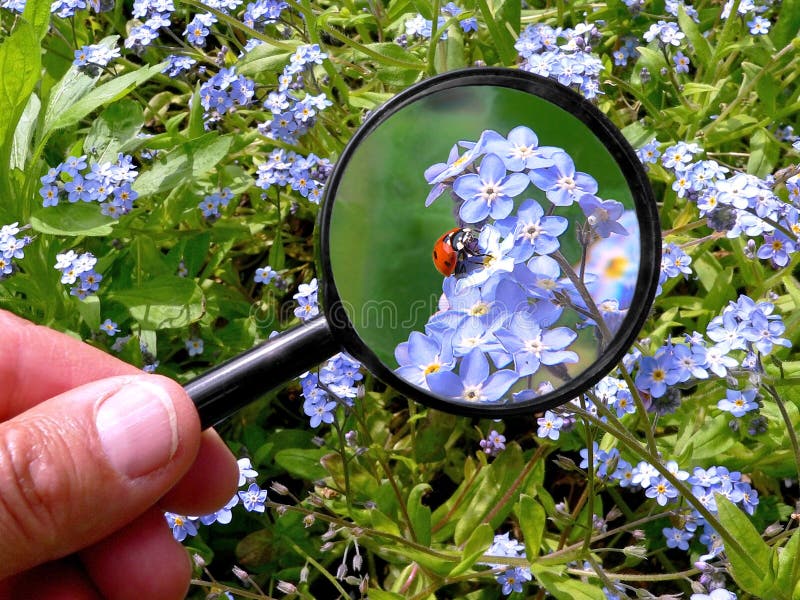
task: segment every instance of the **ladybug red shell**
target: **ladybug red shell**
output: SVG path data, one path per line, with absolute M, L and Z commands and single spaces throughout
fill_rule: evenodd
M 434 245 L 432 255 L 434 264 L 438 271 L 445 276 L 449 276 L 464 269 L 464 261 L 468 258 L 478 255 L 475 251 L 477 244 L 477 232 L 473 229 L 456 227 L 443 234 Z

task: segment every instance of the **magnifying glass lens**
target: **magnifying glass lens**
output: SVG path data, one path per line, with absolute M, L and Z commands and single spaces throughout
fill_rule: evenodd
M 368 367 L 387 370 L 424 395 L 436 397 L 455 409 L 562 402 L 619 359 L 652 299 L 658 227 L 640 164 L 616 130 L 567 91 L 546 86 L 534 95 L 526 86 L 462 84 L 437 89 L 387 114 L 359 140 L 334 179 L 325 249 L 331 266 L 326 278 L 364 347 L 381 364 Z

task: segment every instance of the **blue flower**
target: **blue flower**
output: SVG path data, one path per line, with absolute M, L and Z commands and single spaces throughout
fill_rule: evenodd
M 547 409 L 544 416 L 537 419 L 538 428 L 537 433 L 538 437 L 547 439 L 548 438 L 554 441 L 559 440 L 560 431 L 564 424 L 564 419 Z
M 257 512 L 261 513 L 265 512 L 265 504 L 267 500 L 267 491 L 262 489 L 255 483 L 251 483 L 246 491 L 239 491 L 238 495 L 241 500 L 244 507 L 248 512 Z
M 509 254 L 515 258 L 516 262 L 523 262 L 527 260 L 535 253 L 541 255 L 551 254 L 559 249 L 560 245 L 558 237 L 567 230 L 569 223 L 566 218 L 559 216 L 545 216 L 544 210 L 539 203 L 532 199 L 524 200 L 518 210 L 513 230 L 515 244 L 513 249 Z M 497 225 L 502 226 L 503 220 Z
M 513 355 L 516 370 L 520 377 L 531 375 L 538 371 L 540 364 L 553 365 L 578 362 L 578 354 L 564 349 L 577 339 L 577 333 L 566 327 L 558 327 L 551 329 L 543 329 L 536 320 L 528 313 L 516 313 L 512 318 L 507 328 L 498 329 L 495 334 L 505 349 Z
M 400 366 L 396 371 L 398 375 L 413 384 L 424 388 L 428 386 L 426 378 L 433 373 L 451 370 L 455 365 L 453 358 L 452 345 L 447 339 L 445 344 L 442 339 L 414 331 L 409 335 L 409 340 L 398 345 L 395 351 L 395 356 Z
M 570 206 L 577 198 L 586 193 L 594 194 L 598 189 L 597 183 L 590 175 L 580 172 L 576 172 L 573 160 L 566 152 L 555 152 L 551 157 L 554 164 L 549 167 L 532 170 L 530 174 L 530 178 L 534 185 L 545 192 L 548 200 L 556 206 Z
M 613 233 L 624 236 L 628 235 L 628 231 L 618 222 L 624 211 L 624 205 L 616 200 L 603 200 L 591 194 L 584 194 L 578 198 L 579 205 L 584 213 L 587 217 L 587 222 L 594 232 L 602 238 L 607 238 Z
M 655 498 L 657 503 L 661 506 L 665 506 L 670 501 L 678 496 L 678 491 L 665 477 L 661 476 L 654 481 L 651 481 L 651 485 L 645 490 L 645 495 L 649 498 Z
M 323 399 L 312 401 L 307 400 L 304 404 L 304 411 L 307 416 L 311 417 L 310 422 L 311 427 L 316 428 L 322 423 L 331 424 L 334 420 L 334 416 L 333 412 L 337 406 L 336 402 Z
M 689 548 L 689 542 L 693 536 L 692 534 L 681 529 L 670 527 L 666 527 L 662 529 L 668 548 L 677 548 L 686 552 Z
M 239 471 L 239 478 L 237 487 L 241 487 L 246 483 L 248 479 L 253 479 L 257 477 L 258 473 L 252 466 L 251 460 L 246 457 L 237 460 Z
M 186 539 L 187 536 L 193 536 L 197 535 L 197 527 L 193 520 L 188 517 L 169 512 L 165 512 L 165 518 L 171 530 L 176 541 L 181 542 Z
M 480 348 L 474 348 L 461 361 L 458 375 L 451 371 L 441 371 L 427 375 L 427 382 L 430 390 L 441 396 L 472 402 L 490 402 L 499 400 L 519 378 L 518 374 L 510 370 L 500 370 L 489 375 L 489 363 Z
M 756 390 L 752 389 L 742 391 L 726 389 L 726 398 L 718 401 L 717 406 L 719 409 L 730 413 L 737 418 L 744 416 L 748 412 L 758 409 L 758 404 L 755 400 Z
M 523 126 L 517 126 L 511 130 L 506 139 L 499 135 L 488 138 L 485 143 L 486 152 L 495 154 L 502 159 L 507 169 L 515 172 L 527 169 L 547 167 L 553 164 L 548 157 L 559 149 L 552 147 L 539 147 L 538 138 L 530 128 Z
M 204 342 L 200 337 L 194 336 L 185 341 L 185 346 L 189 356 L 196 356 L 202 354 L 204 347 Z
M 503 161 L 496 154 L 488 154 L 483 158 L 477 174 L 466 174 L 459 177 L 453 182 L 453 189 L 456 194 L 465 201 L 459 211 L 459 216 L 467 223 L 478 223 L 490 216 L 495 219 L 501 219 L 507 217 L 513 209 L 513 198 L 523 192 L 529 183 L 528 177 L 521 173 L 515 173 L 507 174 Z
M 108 318 L 100 325 L 100 329 L 110 336 L 112 337 L 121 330 L 118 327 L 117 323 Z
M 501 585 L 503 594 L 508 595 L 514 592 L 522 593 L 524 584 L 532 579 L 532 575 L 529 569 L 522 567 L 514 567 L 497 575 L 497 580 Z
M 635 383 L 638 388 L 644 391 L 648 391 L 652 397 L 658 398 L 664 395 L 667 390 L 667 386 L 675 384 L 678 380 L 678 375 L 673 366 L 673 357 L 663 354 L 655 357 L 643 357 L 641 361 L 639 371 L 635 379 Z

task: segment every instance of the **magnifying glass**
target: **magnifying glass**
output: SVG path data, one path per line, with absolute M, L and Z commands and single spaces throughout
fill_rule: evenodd
M 610 121 L 590 103 L 557 82 L 519 70 L 484 67 L 448 72 L 412 86 L 372 112 L 344 149 L 328 181 L 317 225 L 320 315 L 210 370 L 185 386 L 207 427 L 219 422 L 247 404 L 341 351 L 349 353 L 389 387 L 430 407 L 462 415 L 497 418 L 543 410 L 576 398 L 612 370 L 630 347 L 649 312 L 659 280 L 661 242 L 657 209 L 645 172 L 633 149 Z

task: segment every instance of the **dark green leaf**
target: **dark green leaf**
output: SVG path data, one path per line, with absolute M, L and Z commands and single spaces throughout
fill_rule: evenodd
M 50 122 L 45 124 L 43 135 L 47 135 L 57 129 L 70 126 L 76 124 L 83 118 L 99 107 L 119 99 L 131 92 L 136 86 L 140 85 L 158 73 L 163 69 L 163 63 L 148 67 L 143 67 L 135 71 L 116 77 L 94 89 L 71 104 L 64 107 Z
M 84 236 L 106 236 L 111 234 L 113 225 L 116 221 L 102 214 L 100 208 L 97 204 L 80 202 L 73 204 L 64 203 L 51 207 L 41 207 L 35 210 L 30 221 L 33 229 L 39 232 L 53 235 Z
M 778 551 L 778 561 L 776 583 L 777 588 L 783 590 L 793 590 L 800 582 L 800 568 L 798 568 L 798 549 L 800 546 L 800 529 L 796 529 L 784 547 Z
M 518 54 L 514 48 L 515 38 L 511 31 L 519 33 L 521 3 L 515 0 L 507 0 L 500 2 L 492 9 L 489 5 L 487 0 L 477 0 L 476 4 L 488 29 L 496 49 L 499 54 L 503 64 L 509 66 L 515 63 Z
M 735 581 L 742 589 L 759 598 L 775 597 L 764 593 L 765 589 L 770 588 L 772 579 L 771 568 L 771 550 L 745 514 L 725 497 L 715 494 L 719 518 L 725 529 L 741 546 L 743 553 L 726 543 L 725 551 L 730 561 L 730 571 Z
M 51 0 L 26 0 L 22 18 L 32 26 L 38 43 L 40 43 L 45 36 L 48 30 L 51 16 Z
M 31 144 L 40 110 L 41 103 L 37 95 L 34 92 L 30 97 L 17 124 L 13 137 L 10 161 L 10 168 L 15 169 L 24 170 L 31 151 Z
M 491 545 L 494 538 L 494 532 L 489 524 L 483 523 L 474 530 L 465 544 L 463 552 L 463 557 L 461 561 L 449 574 L 450 577 L 454 577 L 464 573 L 473 566 L 478 559 L 483 556 Z
M 229 136 L 220 136 L 212 132 L 201 137 L 179 145 L 162 159 L 154 164 L 150 170 L 141 174 L 137 179 L 133 187 L 140 197 L 172 189 L 183 183 L 192 181 L 204 175 L 214 167 L 228 154 L 233 138 Z
M 781 8 L 778 14 L 777 22 L 772 26 L 769 34 L 776 48 L 782 48 L 798 35 L 800 28 L 800 0 L 783 0 L 781 4 Z
M 108 106 L 93 122 L 83 144 L 84 152 L 94 154 L 98 162 L 107 161 L 115 162 L 117 153 L 123 145 L 136 136 L 142 128 L 144 120 L 143 112 L 138 103 L 128 99 L 123 99 Z
M 237 72 L 248 77 L 256 77 L 261 74 L 273 74 L 277 77 L 288 62 L 293 50 L 288 50 L 284 48 L 280 48 L 267 44 L 260 44 L 247 53 L 237 64 Z M 299 46 L 300 42 L 296 40 L 285 40 L 284 43 Z
M 328 451 L 320 448 L 303 449 L 305 448 L 287 448 L 276 453 L 274 459 L 276 463 L 294 477 L 308 481 L 315 481 L 323 478 L 328 474 L 320 462 L 322 458 Z
M 538 582 L 553 596 L 559 600 L 604 600 L 606 597 L 601 588 L 593 584 L 569 577 L 560 570 L 541 566 L 534 563 L 531 566 L 531 571 Z
M 11 147 L 11 139 L 17 127 L 17 123 L 40 76 L 41 65 L 39 44 L 33 26 L 21 20 L 14 31 L 0 46 L 0 127 L 0 142 L 3 146 L 2 154 L 7 162 Z M 8 168 L 8 162 L 0 163 L 0 169 Z M 5 176 L 0 170 L 0 176 Z
M 109 292 L 108 297 L 126 306 L 132 317 L 138 321 L 142 327 L 154 329 L 184 327 L 197 320 L 203 315 L 202 292 L 193 280 L 176 276 L 163 276 L 146 281 L 139 287 L 126 290 Z
M 407 507 L 411 524 L 413 528 L 417 542 L 426 546 L 430 545 L 431 539 L 431 512 L 430 508 L 422 503 L 422 497 L 433 489 L 426 483 L 422 483 L 415 486 L 410 493 L 407 502 Z
M 712 52 L 711 47 L 707 39 L 702 35 L 697 24 L 686 14 L 686 10 L 683 6 L 679 6 L 678 20 L 681 31 L 683 31 L 694 49 L 696 60 L 695 66 L 702 66 L 706 68 L 711 68 Z
M 520 496 L 516 511 L 520 527 L 524 535 L 524 540 L 526 551 L 526 555 L 532 562 L 539 554 L 546 523 L 546 514 L 542 505 L 532 497 L 526 494 Z

